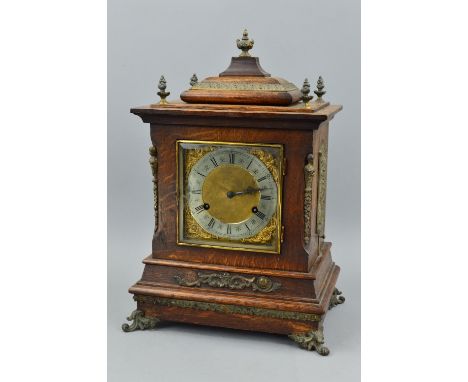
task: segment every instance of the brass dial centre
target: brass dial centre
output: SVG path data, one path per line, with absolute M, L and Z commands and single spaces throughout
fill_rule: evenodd
M 209 214 L 224 223 L 238 223 L 247 220 L 252 214 L 252 208 L 258 206 L 260 199 L 260 192 L 247 192 L 232 197 L 228 197 L 228 193 L 239 193 L 248 190 L 255 190 L 259 188 L 257 183 L 253 176 L 245 169 L 238 165 L 219 165 L 207 175 L 202 188 L 202 196 L 203 202 L 209 204 Z

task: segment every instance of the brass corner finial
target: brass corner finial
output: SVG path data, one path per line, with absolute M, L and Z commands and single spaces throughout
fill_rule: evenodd
M 248 51 L 253 48 L 254 43 L 254 39 L 249 39 L 247 29 L 244 29 L 242 39 L 238 39 L 236 40 L 238 49 L 242 50 L 242 53 L 238 56 L 241 57 L 249 57 L 251 56 Z
M 166 104 L 168 103 L 166 99 L 170 94 L 170 92 L 167 92 L 165 91 L 167 86 L 166 81 L 163 75 L 162 75 L 159 82 L 158 87 L 160 91 L 157 93 L 160 97 L 161 99 L 159 103 L 162 104 Z
M 198 79 L 196 74 L 194 73 L 191 78 L 190 81 L 190 86 L 193 86 L 197 84 L 198 83 Z
M 316 87 L 318 89 L 313 92 L 318 96 L 317 102 L 323 102 L 322 97 L 325 93 L 326 95 L 326 91 L 323 90 L 325 86 L 324 83 L 322 76 L 319 76 Z
M 310 91 L 310 85 L 308 79 L 306 78 L 303 83 L 303 85 L 301 89 L 302 96 L 301 99 L 305 106 L 305 108 L 311 108 L 309 101 L 313 99 L 313 96 L 309 95 Z

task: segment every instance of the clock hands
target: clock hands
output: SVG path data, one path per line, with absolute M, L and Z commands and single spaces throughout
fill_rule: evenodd
M 248 187 L 246 190 L 242 191 L 235 192 L 233 191 L 228 191 L 227 193 L 227 197 L 231 199 L 232 198 L 239 195 L 249 194 L 253 194 L 257 192 L 266 190 L 268 188 L 256 188 Z

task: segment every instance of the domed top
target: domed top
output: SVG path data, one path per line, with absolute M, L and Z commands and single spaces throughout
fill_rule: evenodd
M 296 102 L 301 98 L 300 90 L 293 84 L 279 77 L 273 77 L 260 66 L 259 58 L 250 56 L 249 50 L 253 48 L 254 40 L 249 39 L 247 30 L 244 30 L 242 39 L 236 39 L 237 47 L 243 52 L 237 57 L 232 57 L 230 66 L 217 77 L 209 77 L 199 82 L 194 73 L 190 82 L 191 88 L 183 92 L 181 95 L 182 100 L 189 103 L 232 104 L 271 105 L 286 106 Z

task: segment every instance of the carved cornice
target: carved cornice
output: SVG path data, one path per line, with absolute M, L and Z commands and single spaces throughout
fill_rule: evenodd
M 173 276 L 180 286 L 197 287 L 204 285 L 216 288 L 226 288 L 239 290 L 242 289 L 250 288 L 254 291 L 268 293 L 276 290 L 280 288 L 282 284 L 273 281 L 269 278 L 265 276 L 260 276 L 258 277 L 254 276 L 249 278 L 239 275 L 231 274 L 227 272 L 215 273 L 207 274 L 199 273 L 195 279 L 185 279 L 179 276 Z
M 197 301 L 168 298 L 140 295 L 135 295 L 133 299 L 139 302 L 170 307 L 175 307 L 205 311 L 209 311 L 227 314 L 235 314 L 257 316 L 280 319 L 290 320 L 319 322 L 321 320 L 321 316 L 316 314 L 268 309 L 255 307 L 251 307 L 227 304 L 210 303 Z

